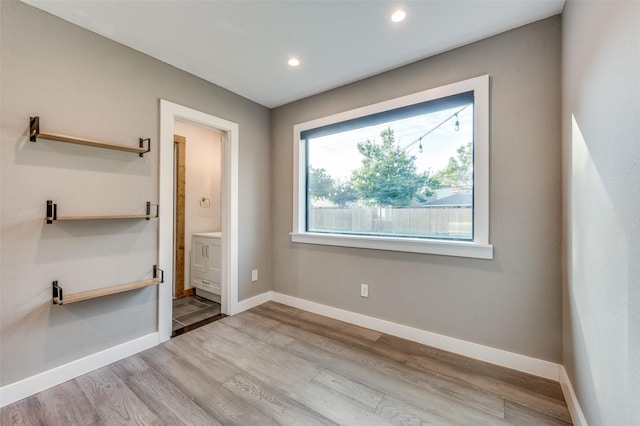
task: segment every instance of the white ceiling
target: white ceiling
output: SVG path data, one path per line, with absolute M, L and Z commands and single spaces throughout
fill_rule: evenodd
M 149 0 L 116 1 L 112 0 L 21 0 L 29 4 L 200 77 L 268 107 L 275 107 L 437 54 L 540 19 L 561 13 L 564 0 L 341 0 L 310 1 L 300 0 L 221 1 L 217 0 L 173 0 L 169 1 Z M 407 18 L 402 23 L 392 23 L 389 16 L 399 6 L 407 12 Z M 293 55 L 300 59 L 301 65 L 295 69 L 287 66 L 287 59 Z

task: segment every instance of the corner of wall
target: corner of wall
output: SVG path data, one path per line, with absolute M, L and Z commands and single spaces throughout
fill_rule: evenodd
M 560 384 L 571 415 L 572 420 L 575 426 L 587 426 L 586 420 L 576 395 L 572 384 L 567 374 L 565 367 L 561 365 L 560 374 Z

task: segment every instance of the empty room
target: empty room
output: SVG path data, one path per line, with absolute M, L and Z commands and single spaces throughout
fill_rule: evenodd
M 640 425 L 640 63 L 640 2 L 559 0 L 163 1 L 0 0 L 0 424 L 5 425 L 183 424 L 188 425 Z

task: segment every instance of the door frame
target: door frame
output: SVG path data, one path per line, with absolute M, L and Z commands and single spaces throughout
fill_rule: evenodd
M 239 124 L 162 99 L 160 100 L 159 199 L 159 236 L 158 240 L 159 264 L 164 271 L 165 282 L 159 286 L 158 305 L 158 330 L 159 342 L 168 341 L 171 335 L 172 307 L 172 292 L 174 284 L 174 201 L 174 120 L 185 121 L 199 126 L 211 128 L 221 132 L 223 152 L 222 165 L 222 203 L 221 212 L 222 234 L 221 244 L 222 248 L 222 293 L 221 297 L 222 313 L 232 315 L 238 312 L 238 188 Z

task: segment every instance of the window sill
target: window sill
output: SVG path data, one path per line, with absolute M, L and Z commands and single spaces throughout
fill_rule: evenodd
M 394 251 L 428 254 L 484 259 L 493 259 L 493 246 L 489 244 L 482 244 L 474 242 L 458 241 L 444 241 L 414 238 L 403 238 L 368 236 L 315 233 L 296 233 L 291 234 L 291 242 L 298 243 L 312 244 L 347 247 Z

